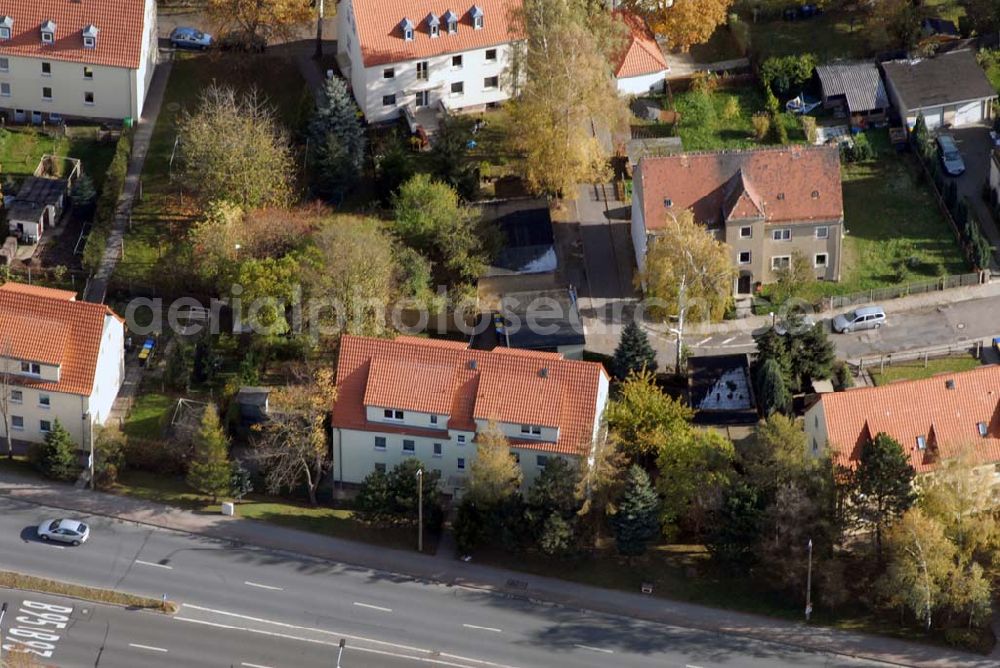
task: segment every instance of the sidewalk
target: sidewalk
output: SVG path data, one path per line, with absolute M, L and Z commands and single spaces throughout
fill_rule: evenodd
M 152 134 L 158 117 L 172 66 L 172 59 L 166 59 L 158 64 L 152 80 L 143 111 L 133 138 L 131 155 L 123 188 L 116 207 L 116 216 L 108 236 L 101 263 L 88 284 L 84 300 L 103 304 L 106 297 L 108 283 L 121 256 L 124 236 L 129 219 Z
M 18 500 L 90 514 L 109 516 L 149 525 L 316 557 L 448 584 L 487 590 L 532 601 L 643 619 L 648 621 L 738 635 L 830 653 L 865 658 L 894 665 L 939 668 L 958 665 L 979 668 L 998 665 L 995 660 L 944 648 L 830 629 L 618 591 L 604 589 L 446 558 L 444 549 L 436 557 L 357 543 L 244 519 L 197 514 L 154 503 L 106 494 L 82 491 L 63 485 L 43 482 L 8 472 L 0 472 L 0 494 Z M 510 580 L 527 581 L 527 589 L 509 586 Z

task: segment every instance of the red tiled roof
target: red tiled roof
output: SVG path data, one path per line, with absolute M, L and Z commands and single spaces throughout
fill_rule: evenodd
M 12 292 L 72 301 L 76 301 L 76 292 L 20 283 L 8 282 L 0 286 L 0 291 Z
M 118 317 L 105 305 L 70 300 L 66 295 L 68 291 L 48 291 L 65 294 L 54 296 L 40 295 L 45 289 L 9 283 L 0 288 L 0 356 L 60 366 L 59 382 L 52 382 L 13 376 L 12 381 L 41 389 L 89 396 L 93 388 L 105 320 L 108 315 Z
M 753 209 L 761 208 L 766 223 L 787 223 L 836 220 L 843 218 L 843 199 L 841 186 L 839 150 L 835 147 L 812 147 L 794 146 L 781 148 L 681 154 L 672 156 L 643 158 L 640 164 L 642 203 L 646 230 L 656 230 L 665 224 L 667 211 L 679 212 L 692 208 L 696 221 L 711 225 L 723 223 L 727 214 L 735 218 L 754 214 Z M 669 199 L 671 204 L 668 210 L 664 202 Z
M 338 397 L 332 412 L 333 427 L 380 432 L 423 434 L 423 430 L 366 421 L 365 407 L 368 397 L 391 398 L 392 404 L 374 404 L 388 408 L 428 412 L 429 402 L 436 411 L 445 401 L 438 395 L 430 403 L 425 395 L 430 387 L 451 387 L 448 399 L 449 430 L 475 431 L 475 419 L 559 427 L 558 443 L 525 441 L 523 447 L 566 454 L 581 455 L 590 444 L 597 415 L 597 395 L 604 370 L 599 364 L 562 359 L 562 355 L 515 352 L 505 349 L 490 352 L 467 349 L 464 345 L 410 337 L 400 337 L 394 340 L 344 336 L 341 341 L 337 372 Z M 413 370 L 438 371 L 452 379 L 446 382 L 425 377 L 424 382 L 413 383 Z M 373 385 L 377 380 L 384 388 L 376 390 Z
M 520 7 L 520 0 L 351 0 L 364 66 L 368 67 L 484 48 L 505 44 L 512 41 L 513 12 Z M 450 9 L 458 18 L 458 31 L 454 34 L 448 34 L 444 16 Z M 433 12 L 440 20 L 440 37 L 430 38 L 428 19 Z M 474 29 L 471 13 L 473 6 L 479 7 L 484 13 L 483 28 Z M 414 25 L 414 40 L 404 41 L 401 24 L 405 17 Z
M 626 11 L 619 11 L 615 13 L 625 24 L 629 33 L 626 45 L 621 54 L 614 74 L 615 78 L 626 78 L 661 72 L 669 69 L 667 62 L 652 32 L 641 17 Z
M 962 447 L 969 446 L 982 462 L 1000 462 L 1000 365 L 991 365 L 960 373 L 940 374 L 927 379 L 892 383 L 884 386 L 824 394 L 821 399 L 831 452 L 840 463 L 852 467 L 857 464 L 862 443 L 884 432 L 899 442 L 910 456 L 911 464 L 918 473 L 932 470 L 939 461 L 956 456 Z M 978 422 L 987 424 L 987 436 L 980 436 Z M 924 436 L 926 448 L 922 450 L 916 445 L 918 436 Z M 953 381 L 954 389 L 947 388 L 948 381 Z
M 0 42 L 0 56 L 19 55 L 135 69 L 139 66 L 142 49 L 145 0 L 0 0 L 0 17 L 7 16 L 13 19 L 12 39 Z M 56 24 L 54 44 L 42 44 L 40 26 L 50 20 Z M 82 33 L 88 25 L 94 25 L 99 31 L 94 49 L 84 48 Z

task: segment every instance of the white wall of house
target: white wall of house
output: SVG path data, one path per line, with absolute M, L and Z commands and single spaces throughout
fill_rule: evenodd
M 95 424 L 103 425 L 107 420 L 124 379 L 125 370 L 124 347 L 124 324 L 112 315 L 106 315 L 105 319 L 101 345 L 95 375 L 94 385 L 88 401 L 88 408 Z
M 808 455 L 814 457 L 820 457 L 826 453 L 828 442 L 828 435 L 823 401 L 819 401 L 807 410 L 804 416 L 804 427 L 807 438 L 806 446 Z
M 647 249 L 648 236 L 644 220 L 641 168 L 641 163 L 635 167 L 633 176 L 632 211 L 632 222 L 631 233 L 637 266 L 638 276 L 644 271 L 645 258 Z
M 367 121 L 372 123 L 395 119 L 407 105 L 416 103 L 417 93 L 424 90 L 428 93 L 427 108 L 435 111 L 441 109 L 441 101 L 450 110 L 477 108 L 509 99 L 509 93 L 502 84 L 504 71 L 510 60 L 512 48 L 508 43 L 414 60 L 365 67 L 349 0 L 342 3 L 338 15 L 338 53 L 346 56 L 350 63 L 349 79 L 354 97 Z M 417 63 L 427 63 L 427 80 L 417 80 Z M 461 94 L 452 92 L 452 85 L 462 83 Z M 454 66 L 455 57 L 462 59 L 460 66 Z M 487 59 L 488 52 L 495 52 L 495 58 Z M 443 35 L 436 39 L 447 40 L 447 36 Z M 461 29 L 468 30 L 472 27 L 463 25 Z M 387 71 L 391 71 L 392 76 L 387 78 Z
M 134 76 L 135 87 L 133 95 L 134 103 L 132 117 L 137 120 L 141 116 L 158 60 L 158 47 L 157 4 L 155 0 L 146 0 L 144 14 L 144 30 L 139 67 Z
M 620 94 L 625 95 L 643 95 L 653 92 L 658 93 L 664 90 L 665 79 L 667 70 L 657 72 L 633 77 L 625 77 L 617 79 L 617 87 Z

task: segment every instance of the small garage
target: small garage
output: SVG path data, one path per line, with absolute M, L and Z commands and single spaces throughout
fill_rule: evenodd
M 989 122 L 992 118 L 992 102 L 997 99 L 997 94 L 977 61 L 973 51 L 965 49 L 935 55 L 931 57 L 882 62 L 886 85 L 892 105 L 902 121 L 911 129 L 915 124 L 918 116 L 922 115 L 930 130 L 942 126 L 961 127 Z

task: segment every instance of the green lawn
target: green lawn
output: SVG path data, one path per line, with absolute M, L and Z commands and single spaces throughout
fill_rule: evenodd
M 931 280 L 944 275 L 965 273 L 970 270 L 951 229 L 936 204 L 929 185 L 919 178 L 919 168 L 910 154 L 897 155 L 888 144 L 887 133 L 882 131 L 869 133 L 878 158 L 864 163 L 843 164 L 842 184 L 847 235 L 844 240 L 842 263 L 842 279 L 839 283 L 815 282 L 804 287 L 797 296 L 815 301 L 824 296 L 846 294 L 903 283 Z
M 237 516 L 257 520 L 295 529 L 400 549 L 415 549 L 416 529 L 408 526 L 376 526 L 357 519 L 350 509 L 332 507 L 325 505 L 313 506 L 257 495 L 251 495 L 237 506 Z M 220 513 L 220 505 L 212 502 L 210 498 L 189 488 L 182 479 L 139 471 L 129 471 L 121 474 L 115 493 L 206 513 Z M 436 551 L 437 539 L 429 533 L 425 535 L 424 551 L 431 554 Z
M 137 398 L 122 428 L 126 436 L 146 440 L 155 440 L 161 438 L 164 421 L 169 419 L 168 415 L 174 408 L 176 400 L 172 397 L 152 392 L 143 392 Z
M 744 17 L 751 29 L 751 49 L 758 58 L 762 60 L 770 56 L 780 56 L 810 52 L 816 55 L 821 62 L 842 58 L 860 58 L 867 55 L 868 49 L 864 32 L 865 17 L 863 13 L 831 9 L 823 15 L 812 19 L 790 22 L 782 19 L 753 22 L 752 17 Z M 852 15 L 856 18 L 853 28 L 851 22 Z
M 42 155 L 50 154 L 81 159 L 83 171 L 91 176 L 99 189 L 115 151 L 115 140 L 98 141 L 96 127 L 74 127 L 69 130 L 69 136 L 54 137 L 32 128 L 0 129 L 0 163 L 4 177 L 11 176 L 19 178 L 31 175 L 36 168 Z
M 892 364 L 879 371 L 877 366 L 871 367 L 870 374 L 875 385 L 883 385 L 902 380 L 910 380 L 925 379 L 937 374 L 972 370 L 981 366 L 982 362 L 969 355 L 962 355 L 928 360 L 925 366 L 924 360 L 917 360 Z
M 755 113 L 765 109 L 764 94 L 756 87 L 749 86 L 730 90 L 718 90 L 709 94 L 691 91 L 674 95 L 674 108 L 681 116 L 675 132 L 681 137 L 685 151 L 753 148 L 763 145 L 755 139 L 752 118 Z M 806 141 L 798 119 L 790 114 L 781 114 L 780 118 L 788 131 L 790 141 L 796 143 Z
M 986 62 L 986 75 L 990 82 L 997 91 L 1000 92 L 1000 50 L 992 51 L 990 59 Z

